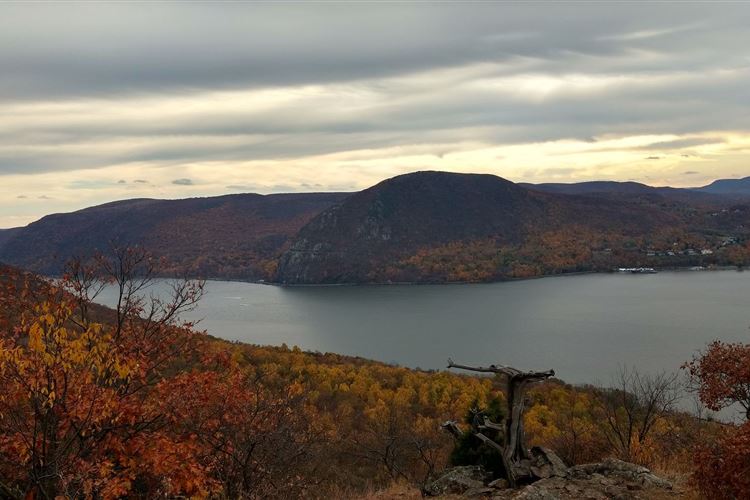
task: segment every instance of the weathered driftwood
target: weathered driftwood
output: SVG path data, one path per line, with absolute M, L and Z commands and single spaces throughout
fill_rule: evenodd
M 524 392 L 530 384 L 549 378 L 555 375 L 554 369 L 542 372 L 524 372 L 511 367 L 492 365 L 488 367 L 476 367 L 456 364 L 449 358 L 447 367 L 479 372 L 501 374 L 507 377 L 507 415 L 504 426 L 492 422 L 485 416 L 483 421 L 474 423 L 472 427 L 474 435 L 488 445 L 497 449 L 500 453 L 510 486 L 515 487 L 521 482 L 533 479 L 532 460 L 538 458 L 531 456 L 525 445 L 525 440 L 523 424 L 524 401 Z M 481 432 L 485 429 L 489 429 L 503 432 L 504 438 L 502 446 Z M 454 435 L 461 435 L 455 423 L 447 423 L 443 426 Z M 549 462 L 549 457 L 542 457 Z

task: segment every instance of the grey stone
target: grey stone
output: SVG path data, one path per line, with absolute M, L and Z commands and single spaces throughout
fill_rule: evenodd
M 518 494 L 513 497 L 514 499 L 523 500 L 562 500 L 562 497 L 546 488 L 533 485 L 526 487 Z
M 465 491 L 462 496 L 464 497 L 471 498 L 489 497 L 497 491 L 493 488 L 489 487 L 482 487 L 478 488 L 472 488 Z
M 438 478 L 433 481 L 428 483 L 423 489 L 424 494 L 428 496 L 437 496 L 451 494 L 463 494 L 468 490 L 482 488 L 485 486 L 485 482 L 490 478 L 486 471 L 480 466 L 461 466 L 448 469 L 441 474 Z
M 489 487 L 499 489 L 505 489 L 509 488 L 509 482 L 505 479 L 500 478 L 492 481 L 488 484 Z

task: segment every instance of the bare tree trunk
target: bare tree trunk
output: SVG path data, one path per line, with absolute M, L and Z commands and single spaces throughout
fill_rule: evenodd
M 524 372 L 511 367 L 492 365 L 488 367 L 475 367 L 456 364 L 449 358 L 447 367 L 479 372 L 500 374 L 507 377 L 507 414 L 505 425 L 501 426 L 491 422 L 485 417 L 484 424 L 474 430 L 474 435 L 487 444 L 497 449 L 501 454 L 510 487 L 516 487 L 520 481 L 531 477 L 531 457 L 525 443 L 525 437 L 523 425 L 523 416 L 525 403 L 524 394 L 530 384 L 549 378 L 555 375 L 554 369 L 542 372 Z M 496 430 L 502 429 L 504 436 L 503 447 L 481 432 L 481 427 Z

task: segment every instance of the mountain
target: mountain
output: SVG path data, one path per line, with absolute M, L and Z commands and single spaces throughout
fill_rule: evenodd
M 650 199 L 654 200 L 661 199 L 692 204 L 701 204 L 720 205 L 725 204 L 727 200 L 723 193 L 717 193 L 692 189 L 668 187 L 670 186 L 655 187 L 632 181 L 623 182 L 613 181 L 589 181 L 576 183 L 543 183 L 539 184 L 519 183 L 521 187 L 538 191 L 560 194 L 567 194 L 593 196 L 616 196 L 626 198 L 638 197 L 642 199 Z
M 606 193 L 635 194 L 651 194 L 660 192 L 658 188 L 635 182 L 597 181 L 587 181 L 589 182 L 571 183 L 543 183 L 539 184 L 523 183 L 519 183 L 518 185 L 525 188 L 546 192 L 562 194 L 583 194 Z
M 19 228 L 13 228 L 11 229 L 0 229 L 0 250 L 3 246 L 3 245 L 19 232 Z
M 492 175 L 460 174 L 427 171 L 404 175 L 387 180 L 352 196 L 321 213 L 302 229 L 279 261 L 277 281 L 288 284 L 385 282 L 390 281 L 439 281 L 497 279 L 504 276 L 533 272 L 517 265 L 526 260 L 519 253 L 548 249 L 553 254 L 552 246 L 574 245 L 586 239 L 600 238 L 611 233 L 613 239 L 634 237 L 683 226 L 684 222 L 676 213 L 647 204 L 602 198 L 551 193 L 529 189 Z M 545 238 L 555 239 L 555 243 L 546 242 Z
M 353 195 L 340 204 L 323 212 L 301 230 L 292 246 L 282 257 L 279 264 L 279 280 L 283 282 L 300 283 L 369 281 L 367 274 L 374 262 L 382 263 L 427 244 L 474 239 L 490 235 L 508 242 L 516 242 L 521 239 L 524 222 L 541 215 L 543 207 L 534 195 L 506 180 L 487 175 L 468 175 L 433 172 L 421 172 L 395 177 Z
M 172 266 L 163 270 L 165 274 L 176 273 L 197 276 L 255 280 L 267 276 L 275 266 L 275 260 L 289 239 L 315 215 L 346 197 L 346 193 L 267 194 L 244 194 L 177 200 L 135 199 L 105 204 L 70 213 L 49 215 L 25 227 L 0 233 L 0 261 L 44 274 L 58 274 L 71 255 L 87 256 L 98 250 L 105 251 L 112 245 L 141 245 L 159 257 L 165 257 Z
M 496 176 L 425 171 L 394 177 L 358 193 L 246 194 L 176 200 L 134 199 L 105 204 L 66 214 L 52 214 L 22 228 L 0 231 L 0 262 L 45 274 L 57 275 L 72 256 L 86 256 L 118 246 L 140 245 L 168 262 L 162 273 L 221 279 L 264 280 L 290 284 L 486 281 L 637 266 L 750 265 L 750 205 L 743 196 L 647 186 L 639 183 L 593 182 L 574 184 L 516 184 Z
M 695 188 L 696 191 L 715 194 L 734 195 L 750 195 L 750 177 L 746 177 L 739 179 L 719 179 L 708 185 L 699 188 Z

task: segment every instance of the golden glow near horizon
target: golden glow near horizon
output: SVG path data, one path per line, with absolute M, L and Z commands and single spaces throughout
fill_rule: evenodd
M 243 192 L 267 193 L 301 191 L 353 191 L 363 189 L 392 176 L 420 170 L 439 170 L 469 173 L 490 173 L 518 182 L 577 182 L 591 180 L 635 181 L 657 186 L 664 185 L 683 187 L 703 185 L 716 178 L 737 177 L 750 162 L 750 134 L 710 132 L 705 134 L 604 137 L 588 141 L 562 140 L 523 144 L 495 145 L 471 142 L 428 144 L 347 151 L 302 157 L 258 160 L 182 161 L 178 164 L 138 161 L 97 168 L 27 174 L 2 175 L 2 205 L 20 208 L 26 203 L 37 209 L 29 213 L 0 217 L 0 226 L 11 227 L 26 224 L 38 218 L 47 201 L 54 201 L 66 211 L 108 201 L 137 197 L 176 198 Z M 98 146 L 109 151 L 124 151 L 151 142 L 144 138 L 143 142 L 113 141 Z M 203 144 L 251 143 L 252 137 L 240 137 L 219 139 L 208 137 Z M 66 149 L 97 150 L 97 143 L 84 143 L 55 148 L 58 152 Z M 690 146 L 660 150 L 658 145 L 677 141 L 696 142 Z M 160 143 L 201 141 L 201 138 L 181 139 L 169 138 Z M 190 179 L 190 184 L 173 183 L 179 179 Z
M 476 6 L 477 12 L 448 5 L 426 9 L 414 6 L 346 7 L 347 15 L 321 14 L 325 7 L 310 8 L 311 20 L 284 33 L 290 11 L 284 6 L 230 6 L 241 12 L 232 28 L 218 29 L 231 13 L 200 6 L 159 5 L 153 9 L 182 23 L 152 39 L 143 14 L 124 5 L 86 7 L 100 24 L 81 18 L 78 26 L 64 26 L 51 14 L 20 6 L 0 6 L 12 15 L 0 21 L 0 219 L 0 228 L 24 225 L 48 213 L 70 211 L 114 200 L 141 197 L 177 198 L 247 192 L 355 191 L 396 175 L 421 170 L 490 173 L 518 182 L 636 181 L 651 185 L 700 186 L 717 179 L 750 176 L 750 119 L 746 108 L 750 83 L 750 39 L 738 13 L 716 12 L 696 5 L 676 13 L 665 4 L 647 16 L 621 5 L 615 14 L 581 5 L 578 16 L 563 27 L 547 22 L 520 6 Z M 29 40 L 22 26 L 31 22 L 44 22 L 50 39 Z M 54 64 L 67 57 L 53 42 L 55 32 L 64 40 L 71 71 Z M 275 20 L 284 37 L 262 38 L 266 21 Z M 203 45 L 191 37 L 192 31 L 213 30 Z M 467 27 L 445 32 L 444 26 L 459 17 Z M 218 48 L 237 46 L 244 50 L 220 52 Z M 496 24 L 507 17 L 507 26 L 501 30 Z

